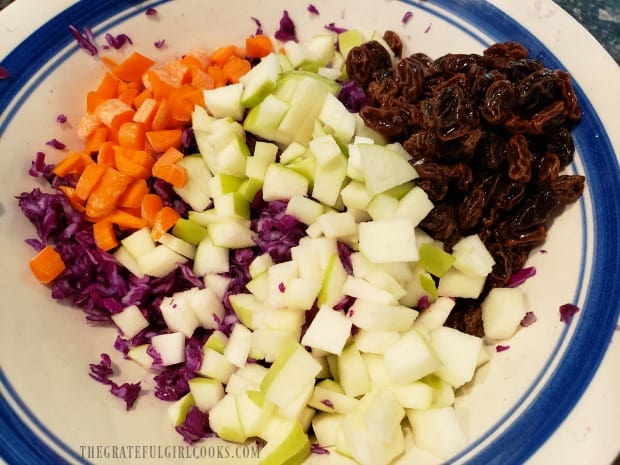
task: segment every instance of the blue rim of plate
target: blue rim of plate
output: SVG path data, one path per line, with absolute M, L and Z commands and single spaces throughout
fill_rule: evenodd
M 575 144 L 582 160 L 588 159 L 583 168 L 592 201 L 593 238 L 591 276 L 588 285 L 577 290 L 572 302 L 579 302 L 581 293 L 587 289 L 580 315 L 568 346 L 536 396 L 519 415 L 472 458 L 466 458 L 467 464 L 506 465 L 522 463 L 544 444 L 575 406 L 595 374 L 608 346 L 620 313 L 620 308 L 610 308 L 607 303 L 620 301 L 620 288 L 615 285 L 614 277 L 620 275 L 620 252 L 615 242 L 620 235 L 620 197 L 608 194 L 617 190 L 620 183 L 620 171 L 617 158 L 598 115 L 580 85 L 574 82 L 576 93 L 583 110 L 583 119 L 573 132 Z M 28 37 L 3 60 L 2 65 L 11 71 L 10 77 L 0 82 L 0 108 L 7 108 L 36 72 L 72 41 L 67 29 L 68 24 L 95 26 L 120 14 L 109 27 L 143 13 L 145 8 L 165 3 L 170 0 L 140 3 L 125 1 L 80 1 L 59 14 Z M 549 49 L 525 28 L 491 4 L 477 0 L 436 0 L 430 5 L 409 0 L 399 0 L 414 8 L 426 11 L 468 34 L 484 47 L 492 43 L 475 31 L 481 31 L 494 42 L 515 41 L 526 44 L 532 56 L 544 60 L 548 67 L 566 69 Z M 46 428 L 20 399 L 0 368 L 0 385 L 10 397 L 12 402 L 38 431 L 39 436 L 26 424 L 4 397 L 0 396 L 0 457 L 9 465 L 40 463 L 57 464 L 66 463 L 57 451 L 75 463 L 89 463 Z M 532 392 L 551 366 L 551 358 L 541 373 L 521 399 L 495 426 L 500 427 Z M 0 127 L 0 136 L 28 96 L 37 87 L 35 82 L 20 98 L 9 111 Z M 454 459 L 465 457 L 494 431 L 495 427 Z M 76 46 L 54 63 L 54 69 L 78 50 Z M 569 332 L 565 327 L 556 346 L 558 350 Z M 451 15 L 460 18 L 469 28 L 454 20 Z M 583 260 L 580 274 L 584 275 Z M 582 214 L 585 207 L 581 198 Z

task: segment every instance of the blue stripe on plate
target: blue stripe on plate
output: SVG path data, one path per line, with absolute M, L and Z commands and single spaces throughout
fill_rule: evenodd
M 614 287 L 613 277 L 620 275 L 620 256 L 614 243 L 620 235 L 620 199 L 607 194 L 615 191 L 620 183 L 618 161 L 596 113 L 580 88 L 577 84 L 575 88 L 584 112 L 584 118 L 574 133 L 577 148 L 584 161 L 584 168 L 592 198 L 596 200 L 593 206 L 595 236 L 592 281 L 575 333 L 555 372 L 531 405 L 498 437 L 468 463 L 504 465 L 522 463 L 547 440 L 579 399 L 598 367 L 615 327 L 620 308 L 607 308 L 607 302 L 620 302 L 620 290 Z M 140 13 L 146 6 L 138 7 L 131 1 L 83 1 L 66 10 L 34 33 L 3 61 L 3 65 L 12 72 L 10 78 L 0 82 L 0 108 L 5 108 L 34 74 L 70 42 L 66 28 L 67 24 L 93 26 L 125 10 L 131 11 L 116 22 Z M 498 42 L 510 40 L 526 43 L 533 57 L 544 60 L 549 67 L 564 68 L 555 56 L 528 31 L 489 3 L 473 0 L 436 0 L 432 3 L 462 19 Z M 0 443 L 9 463 L 62 463 L 61 459 L 27 428 L 2 399 L 0 405 L 0 430 L 3 434 Z M 433 7 L 407 1 L 412 7 L 424 10 L 448 22 L 484 45 L 488 45 L 480 35 L 456 22 Z M 69 449 L 48 432 L 48 436 L 64 451 Z M 36 417 L 23 405 L 25 414 L 36 423 Z M 10 386 L 3 376 L 0 380 L 5 386 Z M 62 57 L 54 66 L 59 66 L 66 57 Z M 18 102 L 13 111 L 18 110 L 22 102 Z M 12 115 L 8 115 L 4 124 L 8 124 Z M 573 300 L 578 301 L 581 288 Z M 0 127 L 1 135 L 5 127 Z M 608 173 L 604 178 L 600 173 Z

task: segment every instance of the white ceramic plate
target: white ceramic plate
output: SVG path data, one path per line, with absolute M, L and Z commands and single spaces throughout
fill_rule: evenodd
M 385 1 L 379 0 L 313 1 L 321 15 L 309 14 L 306 2 L 225 0 L 133 1 L 56 1 L 18 0 L 0 13 L 0 63 L 11 75 L 0 82 L 0 248 L 4 265 L 0 271 L 1 322 L 0 329 L 0 456 L 9 464 L 62 463 L 150 463 L 184 443 L 168 424 L 164 405 L 149 394 L 140 398 L 136 410 L 129 412 L 101 386 L 88 378 L 88 364 L 97 360 L 101 352 L 113 353 L 114 330 L 85 326 L 83 314 L 53 302 L 46 288 L 35 283 L 26 265 L 33 252 L 23 241 L 35 232 L 18 210 L 14 196 L 37 185 L 26 173 L 37 150 L 46 151 L 51 162 L 62 155 L 44 143 L 54 137 L 68 144 L 77 143 L 69 125 L 57 125 L 56 116 L 63 112 L 75 123 L 83 111 L 81 98 L 98 80 L 104 66 L 76 46 L 66 26 L 91 27 L 102 44 L 105 32 L 128 34 L 135 43 L 117 54 L 135 50 L 163 59 L 176 56 L 196 46 L 208 48 L 240 40 L 256 30 L 251 15 L 261 20 L 267 33 L 275 33 L 283 8 L 287 8 L 302 38 L 311 36 L 329 23 L 368 31 L 394 29 L 407 43 L 408 51 L 422 51 L 435 58 L 448 52 L 480 52 L 491 43 L 509 40 L 521 41 L 550 67 L 566 69 L 573 75 L 584 116 L 574 133 L 578 155 L 569 170 L 587 175 L 585 195 L 554 223 L 545 247 L 547 254 L 534 254 L 530 262 L 538 268 L 537 276 L 524 284 L 538 323 L 521 331 L 509 342 L 511 349 L 497 354 L 477 375 L 475 388 L 463 393 L 457 408 L 470 436 L 472 444 L 453 459 L 455 463 L 490 464 L 608 464 L 616 456 L 620 434 L 620 381 L 616 370 L 620 360 L 617 326 L 620 296 L 617 278 L 620 274 L 620 173 L 617 154 L 620 150 L 620 70 L 597 42 L 555 4 L 542 0 Z M 560 322 L 558 308 L 569 301 L 582 308 L 569 326 Z M 111 458 L 112 446 L 140 447 L 139 458 Z M 125 380 L 147 379 L 141 371 L 116 357 Z M 201 449 L 215 463 L 233 463 L 232 458 L 218 458 L 218 449 Z M 192 458 L 167 457 L 169 463 L 198 463 Z M 158 15 L 148 18 L 143 12 L 149 6 L 157 8 Z M 152 43 L 165 38 L 167 46 L 157 51 Z M 407 10 L 414 14 L 407 24 L 400 22 Z

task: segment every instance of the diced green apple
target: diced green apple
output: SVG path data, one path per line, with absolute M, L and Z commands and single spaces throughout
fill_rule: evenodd
M 201 366 L 197 372 L 199 375 L 216 379 L 223 383 L 227 383 L 231 375 L 238 367 L 227 360 L 223 354 L 211 348 L 205 348 L 203 351 L 203 358 Z
M 311 454 L 311 447 L 310 440 L 298 421 L 273 416 L 267 425 L 266 431 L 262 433 L 261 438 L 265 439 L 267 443 L 261 450 L 260 457 L 258 465 L 299 465 Z
M 444 275 L 450 268 L 453 264 L 455 260 L 454 256 L 446 252 L 441 248 L 428 243 L 422 243 L 419 248 L 419 259 L 418 263 L 422 268 L 435 276 L 440 277 Z
M 242 443 L 248 438 L 243 430 L 237 409 L 236 396 L 232 394 L 226 394 L 209 412 L 209 424 L 212 430 L 222 439 L 238 443 Z
M 407 416 L 412 426 L 414 440 L 417 446 L 441 458 L 446 460 L 461 450 L 466 445 L 467 440 L 453 408 L 449 407 L 424 410 L 407 410 Z
M 309 181 L 302 175 L 278 163 L 271 163 L 267 169 L 265 176 L 263 187 L 263 198 L 268 201 L 283 199 L 289 199 L 293 196 L 298 195 L 306 195 L 309 187 Z
M 308 403 L 308 405 L 320 411 L 330 413 L 340 414 L 350 412 L 356 405 L 360 401 L 356 398 L 345 394 L 341 386 L 335 381 L 331 379 L 325 379 L 316 384 L 313 394 Z M 326 445 L 335 445 L 335 443 Z
M 338 365 L 339 381 L 346 395 L 353 397 L 361 396 L 370 391 L 371 387 L 370 380 L 366 366 L 362 357 L 355 343 L 351 343 L 344 348 L 338 359 Z
M 195 256 L 196 250 L 196 246 L 189 243 L 184 240 L 173 235 L 168 233 L 164 233 L 158 240 L 159 243 L 165 245 L 173 251 L 182 256 L 188 259 L 193 260 Z
M 137 259 L 138 264 L 143 273 L 150 276 L 159 277 L 164 277 L 176 269 L 179 265 L 187 262 L 187 258 L 186 258 L 164 245 L 158 245 L 150 251 L 139 256 Z
M 346 281 L 348 275 L 337 253 L 334 253 L 329 259 L 325 267 L 322 280 L 321 289 L 317 298 L 317 302 L 319 306 L 324 305 L 334 306 L 344 297 L 343 286 Z
M 302 345 L 320 349 L 333 354 L 340 355 L 351 333 L 352 323 L 341 311 L 337 311 L 326 305 L 321 306 L 304 335 L 301 341 Z
M 133 257 L 137 259 L 143 255 L 151 251 L 156 247 L 156 242 L 152 239 L 150 228 L 146 227 L 138 230 L 130 234 L 121 240 L 122 247 Z
M 224 351 L 224 357 L 234 365 L 238 367 L 245 365 L 250 351 L 252 339 L 250 330 L 242 324 L 237 323 L 233 328 L 227 344 Z
M 528 309 L 528 305 L 526 297 L 523 291 L 518 288 L 495 288 L 490 291 L 481 304 L 483 326 L 486 336 L 491 339 L 501 340 L 510 338 L 517 330 Z
M 212 241 L 209 237 L 205 237 L 197 246 L 193 267 L 193 273 L 197 276 L 201 277 L 211 273 L 224 273 L 229 271 L 229 252 L 227 248 L 214 245 Z
M 472 379 L 477 366 L 479 356 L 482 345 L 482 339 L 478 337 L 464 333 L 453 328 L 442 326 L 430 332 L 430 343 L 434 352 L 441 361 L 442 365 L 435 373 L 449 383 L 456 389 Z
M 274 90 L 279 76 L 282 70 L 280 63 L 280 59 L 276 53 L 271 53 L 260 59 L 262 60 L 240 79 L 244 88 L 240 101 L 242 105 L 249 108 L 254 107 L 260 103 L 270 92 Z
M 429 307 L 421 311 L 414 324 L 416 326 L 423 326 L 427 331 L 431 331 L 444 325 L 451 311 L 455 305 L 455 300 L 449 297 L 442 296 L 437 298 Z
M 174 365 L 185 361 L 185 335 L 180 332 L 174 332 L 155 335 L 151 339 L 151 344 L 161 358 L 162 366 Z
M 366 185 L 370 194 L 373 195 L 380 193 L 409 181 L 417 177 L 417 173 L 413 167 L 397 153 L 383 146 L 376 144 L 357 144 L 362 163 L 362 168 Z
M 181 239 L 193 245 L 197 246 L 203 238 L 204 239 L 207 235 L 207 231 L 205 227 L 191 220 L 184 218 L 179 218 L 176 222 L 172 230 L 172 234 Z
M 173 403 L 168 407 L 168 415 L 171 422 L 172 426 L 176 427 L 184 423 L 188 412 L 195 404 L 193 396 L 192 396 L 191 392 L 186 394 L 179 399 Z
M 475 275 L 471 275 L 463 273 L 454 268 L 450 268 L 439 280 L 439 283 L 437 287 L 437 293 L 441 296 L 472 298 L 476 298 L 481 294 L 486 280 L 486 276 Z
M 131 305 L 126 307 L 120 312 L 111 315 L 111 319 L 121 331 L 125 338 L 130 339 L 137 335 L 142 330 L 149 326 L 149 323 L 140 310 L 137 305 Z
M 200 324 L 203 328 L 216 330 L 219 326 L 218 321 L 224 320 L 225 310 L 222 301 L 211 288 L 207 287 L 202 289 L 194 288 L 185 291 L 187 302 L 190 305 Z
M 203 93 L 206 107 L 211 114 L 216 118 L 230 117 L 238 121 L 242 120 L 244 113 L 244 107 L 242 104 L 242 95 L 244 92 L 244 86 L 241 82 L 212 89 L 206 89 Z
M 396 331 L 385 331 L 360 329 L 355 335 L 353 339 L 354 339 L 356 345 L 361 352 L 366 353 L 383 354 L 390 347 L 400 339 L 400 334 Z
M 211 201 L 211 194 L 209 188 L 208 180 L 213 176 L 201 155 L 187 155 L 176 163 L 184 168 L 188 174 L 188 179 L 185 185 L 181 187 L 174 187 L 173 189 L 193 210 L 202 211 L 207 208 Z
M 410 261 L 417 261 L 418 257 L 418 250 L 416 245 L 414 228 L 408 220 L 402 219 L 392 219 L 388 220 L 378 220 L 359 223 L 359 249 L 371 262 L 378 263 Z
M 452 254 L 455 260 L 453 264 L 453 267 L 465 274 L 476 276 L 482 276 L 486 277 L 491 271 L 495 261 L 478 235 L 471 235 L 462 238 L 454 245 Z
M 203 351 L 207 349 L 211 349 L 221 354 L 223 354 L 226 345 L 228 341 L 228 336 L 220 330 L 214 330 L 208 338 L 203 347 Z
M 252 247 L 256 245 L 253 239 L 253 234 L 249 226 L 233 220 L 220 223 L 214 223 L 207 226 L 208 233 L 212 243 L 214 246 L 229 249 L 237 249 L 241 248 Z
M 384 305 L 365 299 L 357 299 L 350 308 L 349 312 L 349 316 L 354 324 L 358 327 L 363 329 L 375 331 L 396 331 L 401 332 L 409 330 L 412 326 L 418 314 L 417 310 L 401 305 Z
M 313 383 L 315 377 L 322 369 L 321 364 L 317 361 L 297 342 L 292 342 L 286 345 L 281 353 L 277 356 L 260 386 L 261 390 L 269 400 L 280 407 L 285 407 L 298 396 L 299 396 L 309 383 Z
M 286 213 L 295 217 L 301 222 L 307 225 L 314 223 L 319 216 L 324 213 L 324 207 L 318 202 L 303 195 L 292 195 L 287 205 Z
M 385 352 L 384 356 L 391 375 L 399 384 L 407 384 L 416 381 L 425 376 L 435 371 L 441 367 L 441 362 L 426 339 L 417 331 L 417 330 L 412 329 L 401 336 L 400 340 L 392 346 Z
M 188 338 L 190 338 L 200 323 L 188 300 L 186 292 L 177 292 L 171 296 L 167 296 L 163 298 L 160 304 L 160 308 L 161 314 L 168 327 L 173 331 L 182 333 Z
M 188 381 L 190 392 L 194 400 L 196 406 L 203 412 L 209 412 L 224 396 L 224 387 L 220 381 L 211 378 L 195 377 Z

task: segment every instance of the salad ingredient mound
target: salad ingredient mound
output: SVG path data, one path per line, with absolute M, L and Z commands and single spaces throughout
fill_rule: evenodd
M 483 71 L 479 56 L 449 56 L 433 61 L 417 53 L 401 60 L 403 44 L 394 32 L 366 37 L 357 30 L 331 30 L 299 43 L 291 17 L 284 15 L 278 33 L 283 41 L 279 52 L 270 37 L 258 33 L 246 39 L 245 48 L 228 44 L 210 53 L 200 48 L 162 65 L 136 51 L 119 62 L 103 56 L 108 72 L 86 98 L 87 112 L 75 128 L 85 145 L 51 165 L 39 151 L 29 173 L 48 182 L 49 193 L 37 188 L 18 196 L 19 207 L 35 227 L 38 237 L 27 241 L 38 253 L 29 264 L 36 278 L 51 288 L 52 296 L 82 309 L 90 323 L 115 325 L 119 331 L 114 348 L 152 374 L 154 396 L 168 403 L 170 423 L 189 444 L 214 435 L 240 444 L 253 439 L 261 444 L 260 464 L 299 464 L 313 454 L 325 454 L 363 465 L 405 463 L 422 456 L 448 459 L 468 443 L 454 407 L 455 397 L 490 355 L 482 336 L 499 352 L 516 331 L 536 321 L 519 284 L 536 273 L 531 267 L 518 272 L 532 243 L 544 237 L 539 228 L 567 185 L 558 169 L 573 155 L 565 120 L 577 120 L 576 106 L 568 113 L 570 90 L 565 74 L 543 70 L 513 43 L 490 47 L 494 68 Z M 104 353 L 89 374 L 132 407 L 143 384 L 112 382 L 111 356 Z M 466 227 L 453 217 L 461 203 L 469 207 Z M 563 107 L 547 118 L 538 105 Z M 476 309 L 476 318 L 458 309 L 465 303 Z M 73 27 L 89 51 L 93 43 Z M 473 92 L 486 100 L 463 99 Z M 516 92 L 510 80 L 521 74 Z M 568 182 L 576 195 L 578 181 Z M 492 219 L 513 228 L 496 227 Z

